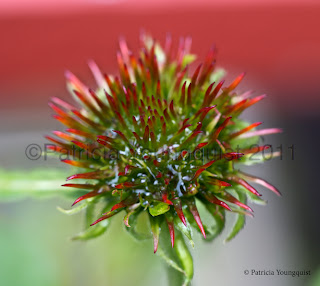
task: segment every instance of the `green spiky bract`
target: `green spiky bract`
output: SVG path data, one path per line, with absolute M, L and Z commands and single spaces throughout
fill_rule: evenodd
M 148 214 L 154 245 L 154 253 L 158 249 L 159 238 L 167 232 L 174 250 L 171 259 L 166 250 L 159 249 L 160 253 L 172 267 L 184 274 L 186 284 L 193 276 L 192 260 L 184 241 L 183 234 L 192 242 L 191 228 L 195 228 L 208 240 L 216 237 L 224 228 L 226 211 L 234 212 L 236 223 L 227 240 L 231 239 L 243 228 L 246 215 L 251 215 L 252 210 L 247 204 L 247 197 L 255 202 L 262 202 L 260 195 L 250 182 L 257 183 L 279 194 L 275 188 L 264 180 L 241 172 L 234 167 L 234 163 L 250 163 L 250 157 L 253 153 L 262 152 L 268 147 L 255 145 L 259 140 L 259 135 L 278 133 L 280 129 L 256 129 L 260 122 L 250 124 L 238 118 L 245 109 L 262 100 L 264 96 L 251 97 L 250 93 L 237 94 L 235 90 L 245 74 L 240 75 L 230 84 L 226 86 L 221 78 L 223 74 L 215 65 L 216 53 L 214 47 L 210 50 L 203 64 L 194 67 L 195 56 L 189 53 L 191 39 L 181 39 L 177 51 L 173 52 L 171 38 L 167 37 L 164 49 L 159 43 L 144 35 L 141 40 L 141 51 L 136 55 L 130 52 L 124 40 L 120 40 L 120 51 L 117 55 L 120 76 L 103 75 L 94 62 L 88 62 L 99 87 L 94 91 L 90 89 L 70 72 L 66 72 L 68 87 L 77 102 L 76 107 L 58 98 L 53 98 L 50 105 L 56 113 L 55 118 L 67 127 L 66 132 L 53 131 L 59 139 L 46 136 L 54 144 L 49 148 L 59 153 L 63 162 L 84 170 L 67 179 L 81 181 L 63 185 L 88 191 L 73 203 L 83 202 L 70 212 L 87 207 L 88 219 L 92 219 L 91 226 L 74 239 L 88 239 L 102 234 L 108 226 L 109 218 L 125 210 L 124 225 L 136 237 L 145 237 L 135 229 L 140 214 Z M 198 209 L 200 205 L 211 215 L 213 225 L 202 224 Z M 98 203 L 104 205 L 104 214 L 95 221 L 92 216 L 93 210 Z

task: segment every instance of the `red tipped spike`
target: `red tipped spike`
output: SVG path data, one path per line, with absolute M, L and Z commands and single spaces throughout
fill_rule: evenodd
M 203 108 L 202 112 L 199 119 L 201 121 L 203 121 L 208 112 L 212 109 L 216 107 L 216 105 L 212 106 Z
M 202 148 L 208 144 L 207 142 L 202 142 L 204 143 L 199 143 L 195 148 L 193 152 L 194 153 L 198 150 Z
M 107 148 L 112 149 L 113 148 L 112 145 L 111 145 L 108 143 L 100 139 L 97 139 L 97 142 L 102 145 L 106 146 Z
M 262 186 L 263 186 L 268 189 L 275 193 L 276 195 L 281 196 L 281 194 L 279 190 L 272 185 L 266 181 L 262 179 L 261 178 L 246 174 L 247 173 L 240 172 L 240 175 L 246 179 Z
M 72 160 L 61 160 L 61 162 L 74 166 L 84 168 L 88 168 L 93 169 L 92 163 L 87 162 L 83 162 Z
M 209 106 L 216 97 L 221 88 L 224 83 L 224 80 L 220 81 L 219 83 L 212 92 L 209 97 L 208 102 L 208 104 Z
M 98 186 L 90 184 L 75 184 L 67 183 L 69 184 L 64 184 L 61 186 L 65 187 L 69 187 L 83 189 L 92 189 Z
M 140 143 L 140 139 L 141 140 L 139 136 L 136 132 L 132 132 L 138 143 L 139 141 Z
M 45 136 L 46 139 L 54 143 L 63 147 L 67 149 L 69 149 L 70 146 L 69 143 L 64 143 L 54 138 L 49 136 Z
M 56 115 L 53 115 L 53 118 L 57 120 L 64 125 L 68 127 L 75 128 L 79 128 L 79 129 L 83 128 L 83 126 L 77 122 L 77 121 L 70 117 L 71 118 L 67 118 Z
M 126 137 L 121 131 L 113 130 L 113 132 L 117 133 L 125 142 L 129 143 L 128 139 Z
M 156 104 L 156 101 L 154 96 L 153 94 L 151 98 L 152 104 L 155 108 Z
M 163 112 L 164 116 L 169 123 L 171 121 L 171 119 L 168 113 L 167 108 L 166 109 L 165 108 Z
M 239 184 L 241 185 L 249 191 L 254 194 L 258 196 L 262 196 L 259 192 L 248 183 L 244 180 L 238 177 L 233 175 L 233 176 L 228 177 L 228 180 L 234 181 L 234 182 Z
M 201 169 L 197 170 L 193 178 L 188 181 L 193 181 L 197 179 L 201 174 L 201 173 L 207 169 L 204 168 L 199 168 Z
M 162 196 L 163 202 L 167 203 L 165 204 L 173 205 L 173 202 L 168 199 L 168 197 L 167 193 L 164 193 Z
M 159 79 L 157 83 L 156 94 L 159 99 L 161 96 L 161 86 L 160 81 Z
M 95 93 L 94 91 L 89 88 L 89 92 L 92 97 L 99 107 L 103 112 L 108 114 L 109 113 L 109 109 L 108 108 L 100 99 Z
M 210 143 L 212 143 L 216 141 L 216 138 L 217 140 L 220 133 L 227 125 L 232 117 L 227 117 L 229 118 L 226 118 L 224 122 L 217 128 L 212 137 L 210 141 Z
M 191 82 L 188 87 L 187 94 L 187 105 L 190 106 L 191 106 L 192 100 L 192 92 L 191 94 L 193 87 L 193 83 Z
M 136 197 L 135 199 L 129 198 L 131 199 L 126 199 L 114 205 L 111 210 L 112 211 L 122 208 L 126 207 L 136 202 Z
M 170 103 L 170 106 L 169 106 L 171 114 L 172 114 L 175 119 L 176 117 L 176 112 L 175 114 L 173 99 Z
M 218 205 L 225 208 L 226 209 L 230 211 L 232 211 L 230 207 L 224 202 L 220 200 L 212 194 L 208 193 L 204 193 L 204 197 L 211 203 Z
M 228 187 L 232 186 L 231 184 L 217 179 L 212 179 L 209 181 L 207 182 L 212 185 L 216 185 L 222 187 Z
M 82 137 L 83 137 L 95 140 L 95 135 L 90 133 L 75 129 L 67 128 L 69 129 L 66 129 L 67 132 L 78 135 Z
M 258 126 L 262 124 L 262 122 L 258 122 L 254 123 L 245 128 L 244 128 L 241 130 L 230 135 L 229 138 L 230 139 L 232 139 L 239 136 L 240 135 Z
M 207 89 L 205 94 L 202 106 L 203 106 L 203 107 L 208 105 L 209 97 L 211 91 L 213 86 L 215 83 L 216 82 L 211 83 L 210 85 Z
M 106 141 L 110 143 L 113 143 L 114 141 L 115 140 L 107 136 L 101 135 L 100 135 L 95 136 L 99 139 Z
M 71 205 L 73 206 L 83 200 L 86 199 L 97 196 L 101 194 L 99 191 L 100 190 L 95 190 L 93 191 L 92 191 L 82 196 L 75 200 L 73 204 Z
M 150 117 L 149 117 L 147 121 L 147 123 L 151 130 L 152 129 L 154 128 L 153 123 Z
M 189 152 L 185 150 L 183 151 L 182 151 L 178 158 L 178 160 L 183 160 L 186 156 L 188 153 Z
M 174 247 L 175 235 L 174 228 L 174 224 L 172 218 L 171 220 L 167 218 L 166 219 L 166 220 L 168 227 L 170 235 L 172 248 Z
M 111 209 L 111 212 L 118 209 L 121 209 L 127 206 L 127 204 L 123 201 L 119 203 L 114 205 Z
M 66 110 L 73 110 L 77 109 L 77 108 L 61 99 L 56 97 L 52 97 L 54 98 L 51 98 L 51 101 L 56 104 L 62 107 Z
M 209 168 L 215 161 L 216 163 L 216 160 L 211 160 L 213 161 L 210 161 L 204 165 L 199 168 L 205 169 Z
M 245 138 L 249 138 L 257 136 L 262 136 L 272 134 L 281 133 L 282 131 L 282 129 L 276 128 L 270 128 L 268 129 L 263 129 L 250 132 L 246 132 L 246 133 L 240 135 L 239 138 L 243 139 Z
M 133 124 L 134 128 L 137 129 L 138 129 L 138 124 L 136 119 L 135 116 L 132 116 Z
M 117 116 L 123 127 L 126 128 L 127 126 L 122 116 L 118 111 L 114 111 L 114 112 Z
M 85 143 L 74 140 L 70 142 L 74 143 L 76 146 L 77 146 L 84 150 L 85 151 L 89 153 L 90 153 L 90 149 L 89 151 L 90 146 Z
M 67 181 L 75 179 L 100 179 L 105 178 L 110 176 L 110 173 L 109 175 L 103 171 L 92 171 L 94 172 L 89 172 L 85 173 L 77 174 L 70 176 L 66 179 Z
M 166 133 L 166 123 L 163 123 L 162 128 L 162 135 L 164 135 L 165 137 Z
M 99 124 L 96 123 L 90 119 L 83 115 L 77 110 L 72 110 L 73 113 L 84 122 L 92 128 L 93 128 L 100 131 L 104 131 L 105 129 L 104 127 Z M 72 127 L 71 125 L 70 127 Z
M 223 154 L 222 158 L 224 158 L 229 161 L 239 159 L 243 156 L 245 155 L 242 153 L 232 152 L 227 153 Z
M 224 199 L 229 202 L 237 205 L 242 208 L 247 210 L 251 212 L 253 212 L 253 210 L 248 206 L 238 200 L 230 194 L 226 192 L 225 191 L 222 195 L 223 199 Z
M 63 117 L 69 117 L 69 115 L 64 111 L 52 103 L 50 101 L 48 104 L 51 108 L 53 111 L 54 111 L 59 115 Z
M 181 202 L 179 199 L 175 199 L 174 201 L 173 199 L 173 204 L 176 212 L 179 218 L 185 226 L 187 226 L 184 214 L 183 213 Z
M 244 155 L 256 153 L 261 152 L 261 151 L 269 149 L 271 147 L 268 145 L 264 145 L 266 146 L 260 146 L 249 149 L 243 149 L 239 151 Z
M 117 110 L 118 109 L 116 104 L 114 98 L 105 91 L 106 97 L 110 106 L 111 106 L 113 110 Z
M 193 216 L 201 232 L 204 237 L 205 238 L 206 238 L 206 234 L 203 226 L 202 223 L 200 216 L 194 201 L 188 201 L 188 205 L 189 209 Z
M 185 129 L 193 125 L 191 124 L 186 124 L 188 125 L 184 125 L 178 130 L 177 134 L 181 134 Z
M 194 132 L 200 131 L 202 127 L 202 122 L 198 122 L 197 125 L 196 130 L 195 128 Z
M 185 81 L 181 89 L 181 92 L 180 103 L 182 106 L 183 108 L 185 104 L 185 94 L 186 84 L 187 82 Z
M 82 93 L 76 90 L 73 90 L 74 93 L 83 103 L 85 105 L 103 122 L 105 121 L 105 118 L 101 113 L 95 106 L 92 102 L 92 100 L 90 101 L 88 97 L 87 97 Z
M 150 132 L 150 136 L 152 144 L 155 146 L 156 144 L 156 140 L 155 136 L 153 132 Z
M 143 116 L 140 115 L 140 124 L 142 129 L 145 129 L 145 122 Z
M 240 108 L 239 106 L 238 112 L 242 112 L 243 111 L 254 104 L 258 103 L 260 101 L 266 97 L 266 95 L 260 95 L 262 96 L 258 96 L 254 98 L 246 100 L 245 104 L 243 104 Z
M 239 75 L 230 85 L 226 90 L 226 92 L 229 92 L 235 89 L 239 84 L 242 80 L 245 75 L 245 73 L 243 73 Z
M 112 211 L 114 212 L 109 212 L 105 215 L 100 218 L 90 225 L 91 226 L 92 226 L 102 221 L 111 217 L 117 213 L 116 211 Z
M 198 135 L 203 133 L 203 131 L 195 131 L 179 146 L 182 147 L 184 145 L 189 143 L 198 136 Z
M 192 84 L 192 87 L 195 87 L 196 86 L 196 82 L 201 68 L 202 66 L 202 64 L 199 64 L 199 65 L 195 71 L 193 75 L 191 80 Z
M 187 71 L 188 67 L 187 65 L 178 75 L 177 80 L 175 85 L 175 89 L 176 91 L 178 90 L 183 79 Z
M 144 142 L 147 143 L 149 140 L 149 128 L 148 124 L 145 128 L 145 131 L 143 137 Z

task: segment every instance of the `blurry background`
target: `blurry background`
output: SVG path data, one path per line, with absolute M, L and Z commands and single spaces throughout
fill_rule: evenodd
M 264 127 L 279 127 L 285 129 L 283 134 L 264 138 L 265 142 L 272 144 L 275 149 L 282 144 L 283 160 L 275 159 L 258 168 L 252 167 L 249 171 L 275 184 L 284 195 L 281 199 L 262 189 L 263 196 L 268 202 L 268 206 L 254 206 L 255 219 L 248 219 L 246 228 L 230 243 L 222 245 L 228 230 L 217 240 L 209 244 L 204 243 L 196 236 L 194 285 L 319 285 L 320 246 L 318 203 L 320 199 L 318 182 L 320 102 L 319 85 L 320 59 L 320 6 L 317 1 L 261 1 L 245 0 L 211 1 L 207 0 L 189 1 L 132 1 L 122 0 L 74 1 L 1 0 L 0 5 L 0 100 L 0 171 L 4 177 L 4 170 L 40 168 L 44 171 L 53 165 L 62 168 L 61 164 L 42 160 L 30 161 L 25 157 L 25 149 L 30 143 L 44 144 L 43 135 L 62 127 L 51 118 L 47 102 L 51 96 L 69 97 L 65 89 L 64 70 L 69 69 L 91 86 L 93 79 L 87 66 L 87 59 L 94 59 L 103 71 L 109 73 L 116 73 L 116 58 L 117 42 L 120 35 L 126 38 L 132 51 L 137 48 L 139 33 L 142 27 L 161 42 L 170 31 L 174 38 L 190 35 L 193 39 L 193 52 L 203 57 L 214 42 L 218 49 L 218 65 L 228 70 L 227 82 L 244 70 L 248 74 L 238 90 L 254 89 L 257 95 L 266 93 L 270 96 L 245 114 L 251 119 L 264 122 Z M 122 231 L 120 216 L 115 220 L 106 235 L 87 243 L 71 242 L 68 238 L 82 229 L 83 215 L 67 216 L 55 210 L 57 205 L 68 209 L 72 200 L 54 197 L 42 200 L 24 199 L 10 202 L 0 201 L 0 285 L 13 286 L 108 285 L 166 285 L 165 269 L 159 258 L 153 255 L 151 241 L 138 244 Z M 300 277 L 282 276 L 244 276 L 245 270 L 311 270 L 311 276 Z M 295 148 L 293 161 L 289 148 L 293 143 Z M 231 216 L 227 224 L 232 226 L 233 220 Z M 0 188 L 6 187 L 2 181 Z

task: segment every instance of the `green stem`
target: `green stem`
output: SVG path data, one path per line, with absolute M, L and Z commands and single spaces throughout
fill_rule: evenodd
M 45 168 L 43 169 L 35 169 L 30 171 L 22 170 L 6 170 L 0 169 L 0 201 L 5 201 L 24 198 L 29 197 L 37 197 L 59 195 L 73 195 L 78 194 L 83 192 L 76 189 L 60 187 L 65 182 L 67 175 L 66 170 L 52 169 Z

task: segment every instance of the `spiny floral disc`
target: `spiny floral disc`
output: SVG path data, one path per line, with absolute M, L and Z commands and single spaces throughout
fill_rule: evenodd
M 250 97 L 250 92 L 238 94 L 234 91 L 245 75 L 240 75 L 227 86 L 221 78 L 223 74 L 221 69 L 216 69 L 216 53 L 214 48 L 210 49 L 204 63 L 193 68 L 189 67 L 196 58 L 189 52 L 191 39 L 181 39 L 177 51 L 173 52 L 171 37 L 167 37 L 164 48 L 157 42 L 144 35 L 141 41 L 142 48 L 136 56 L 129 50 L 124 40 L 120 40 L 120 51 L 117 55 L 120 76 L 103 75 L 94 62 L 88 62 L 99 87 L 95 90 L 90 89 L 70 72 L 66 73 L 68 87 L 77 102 L 76 107 L 58 98 L 51 99 L 50 106 L 56 113 L 55 118 L 67 127 L 66 132 L 54 131 L 56 137 L 46 136 L 54 144 L 50 148 L 66 158 L 62 162 L 87 170 L 71 176 L 66 180 L 82 180 L 82 183 L 68 183 L 63 186 L 86 190 L 84 194 L 75 201 L 73 205 L 83 201 L 90 207 L 102 202 L 106 212 L 90 225 L 104 221 L 123 210 L 127 213 L 123 220 L 127 228 L 132 228 L 140 214 L 145 213 L 149 216 L 154 243 L 154 252 L 157 252 L 161 223 L 167 223 L 173 248 L 175 239 L 175 230 L 179 230 L 188 235 L 189 226 L 196 227 L 204 237 L 213 238 L 223 230 L 226 211 L 234 212 L 240 223 L 227 239 L 231 239 L 244 225 L 244 215 L 251 215 L 252 209 L 246 204 L 247 197 L 254 201 L 259 201 L 260 194 L 249 182 L 260 184 L 279 195 L 277 189 L 262 179 L 244 173 L 234 168 L 234 163 L 246 163 L 250 154 L 264 151 L 267 147 L 263 146 L 252 148 L 259 140 L 259 136 L 281 132 L 277 128 L 256 130 L 261 122 L 250 124 L 239 118 L 240 114 L 249 107 L 262 100 L 265 96 Z M 203 224 L 198 211 L 199 204 L 203 206 L 211 215 L 218 227 L 210 227 Z

